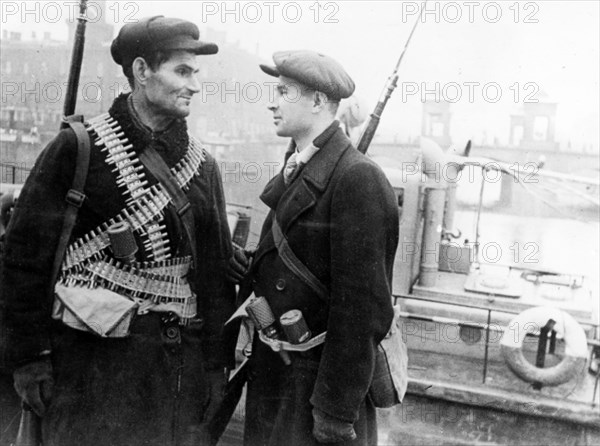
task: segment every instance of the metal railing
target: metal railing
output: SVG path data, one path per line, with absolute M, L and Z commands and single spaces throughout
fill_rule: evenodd
M 25 167 L 16 163 L 10 163 L 0 162 L 0 183 L 17 184 L 23 184 L 27 178 L 32 168 Z
M 399 299 L 415 300 L 436 303 L 441 303 L 461 307 L 483 310 L 487 311 L 487 323 L 482 323 L 474 321 L 467 321 L 442 317 L 432 316 L 409 312 L 401 311 L 400 315 L 405 318 L 421 320 L 428 322 L 452 324 L 461 327 L 477 328 L 485 331 L 485 345 L 482 375 L 482 383 L 486 385 L 486 380 L 488 371 L 490 336 L 490 331 L 493 330 L 504 334 L 507 328 L 492 323 L 492 311 L 508 314 L 519 314 L 510 310 L 493 308 L 488 305 L 459 303 L 453 302 L 442 302 L 438 299 L 399 293 L 393 293 L 394 303 L 397 304 Z M 600 366 L 595 375 L 595 381 L 591 404 L 592 409 L 596 406 L 596 397 L 600 380 Z M 545 334 L 543 326 L 539 333 L 532 332 L 527 335 L 539 337 L 543 345 L 544 353 L 546 348 L 546 338 L 549 334 L 547 329 Z M 600 345 L 600 340 L 587 338 L 586 340 L 589 347 L 596 350 Z M 555 344 L 555 334 L 549 336 L 551 344 L 549 353 L 553 353 Z M 536 390 L 541 390 L 541 385 L 536 383 Z M 538 348 L 538 361 L 541 354 L 540 348 Z M 538 362 L 538 367 L 543 366 L 543 362 Z M 599 328 L 596 325 L 596 334 Z

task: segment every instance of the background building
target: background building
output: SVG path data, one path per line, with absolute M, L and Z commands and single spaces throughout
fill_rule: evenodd
M 77 21 L 67 22 L 69 40 L 56 40 L 48 31 L 41 34 L 34 31 L 26 35 L 19 31 L 3 30 L 0 38 L 2 89 L 2 98 L 0 116 L 0 161 L 3 165 L 1 182 L 21 182 L 19 178 L 14 178 L 14 166 L 30 168 L 41 150 L 57 134 L 62 117 L 74 37 Z M 265 62 L 256 55 L 242 49 L 238 43 L 227 43 L 227 33 L 201 29 L 201 39 L 216 41 L 221 51 L 215 56 L 201 57 L 200 79 L 202 90 L 194 99 L 193 111 L 188 121 L 192 134 L 209 143 L 256 140 L 263 137 L 272 138 L 272 123 L 267 114 L 268 91 L 260 79 L 264 76 L 257 65 Z M 110 55 L 110 45 L 117 31 L 114 26 L 102 20 L 86 24 L 85 48 L 78 90 L 76 112 L 88 118 L 105 112 L 118 94 L 129 89 L 128 82 Z M 106 2 L 96 2 L 104 7 Z

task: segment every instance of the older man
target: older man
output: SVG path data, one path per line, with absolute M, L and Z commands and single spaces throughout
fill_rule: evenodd
M 254 293 L 265 298 L 277 320 L 289 310 L 300 310 L 313 337 L 327 331 L 325 343 L 302 353 L 290 352 L 291 364 L 286 365 L 278 354 L 256 336 L 251 359 L 246 411 L 245 445 L 302 446 L 326 442 L 357 445 L 375 445 L 377 437 L 375 409 L 367 395 L 373 373 L 377 346 L 390 326 L 393 315 L 391 296 L 392 265 L 398 241 L 398 211 L 392 188 L 378 166 L 354 149 L 335 119 L 339 101 L 353 94 L 354 83 L 339 63 L 327 56 L 310 51 L 285 51 L 273 54 L 274 66 L 260 65 L 264 72 L 278 78 L 274 102 L 269 105 L 277 135 L 291 138 L 284 169 L 267 184 L 260 198 L 271 208 L 264 224 L 251 271 Z M 308 281 L 299 264 L 305 267 L 313 277 Z
M 224 385 L 224 370 L 234 360 L 224 347 L 220 329 L 234 306 L 234 285 L 225 280 L 225 270 L 232 253 L 220 175 L 214 160 L 188 132 L 186 123 L 192 96 L 201 89 L 197 77 L 201 62 L 196 56 L 217 53 L 217 45 L 200 41 L 198 27 L 188 21 L 158 16 L 123 26 L 110 50 L 131 84 L 133 93 L 119 96 L 107 113 L 86 121 L 91 150 L 85 193 L 63 262 L 53 298 L 48 298 L 52 266 L 67 206 L 66 198 L 75 174 L 78 141 L 72 129 L 64 130 L 44 149 L 23 189 L 7 231 L 3 272 L 0 282 L 6 309 L 9 355 L 15 370 L 15 388 L 21 397 L 43 418 L 43 445 L 194 445 L 210 443 L 205 422 Z

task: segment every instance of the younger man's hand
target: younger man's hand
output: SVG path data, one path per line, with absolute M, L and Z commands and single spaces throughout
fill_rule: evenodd
M 234 249 L 233 254 L 228 264 L 227 269 L 225 274 L 227 280 L 231 282 L 236 284 L 240 282 L 248 271 L 250 265 L 251 257 L 252 253 L 248 251 L 238 249 Z

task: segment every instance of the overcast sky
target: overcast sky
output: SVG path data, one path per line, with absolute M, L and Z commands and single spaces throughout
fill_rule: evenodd
M 561 143 L 592 144 L 598 148 L 599 98 L 599 1 L 575 1 L 427 2 L 427 13 L 419 24 L 400 68 L 400 83 L 388 105 L 380 128 L 382 133 L 404 137 L 420 135 L 422 90 L 429 90 L 427 99 L 436 100 L 435 92 L 453 102 L 451 135 L 455 141 L 472 137 L 476 142 L 498 138 L 502 142 L 508 141 L 509 115 L 519 110 L 525 100 L 544 100 L 544 94 L 559 105 L 557 119 L 557 135 Z M 108 11 L 103 18 L 119 27 L 126 21 L 157 14 L 180 17 L 196 22 L 203 33 L 208 28 L 227 31 L 227 41 L 234 42 L 268 60 L 274 51 L 285 49 L 314 49 L 330 55 L 339 60 L 355 80 L 357 88 L 356 94 L 373 107 L 400 54 L 422 2 L 312 2 L 247 2 L 107 1 Z M 18 2 L 2 1 L 2 28 L 25 33 L 51 31 L 55 38 L 66 38 L 65 20 L 69 19 L 69 10 L 76 2 Z M 57 20 L 56 5 L 61 6 L 61 20 Z M 257 81 L 266 80 L 257 68 Z

